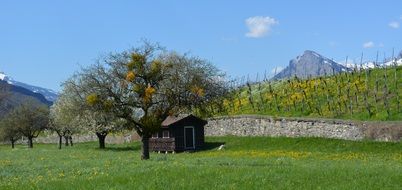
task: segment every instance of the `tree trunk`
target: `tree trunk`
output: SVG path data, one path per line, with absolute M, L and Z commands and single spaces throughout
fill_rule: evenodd
M 61 149 L 62 147 L 62 135 L 59 135 L 59 144 L 58 142 L 59 146 L 58 148 Z
M 149 137 L 145 137 L 143 136 L 141 140 L 142 144 L 141 149 L 142 153 L 141 151 L 142 154 L 141 155 L 141 160 L 148 160 L 150 158 L 149 153 Z
M 33 138 L 32 137 L 28 137 L 28 148 L 33 148 Z
M 64 136 L 65 140 L 65 146 L 69 146 L 68 136 Z
M 70 142 L 70 146 L 73 146 L 72 136 L 70 134 L 69 138 Z
M 17 140 L 13 139 L 10 139 L 12 148 L 13 150 L 15 147 L 15 141 Z
M 105 149 L 105 139 L 107 135 L 107 133 L 96 133 L 97 136 L 99 141 L 99 148 L 101 149 Z

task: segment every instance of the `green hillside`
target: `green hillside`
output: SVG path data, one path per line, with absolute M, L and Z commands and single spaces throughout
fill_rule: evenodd
M 210 112 L 216 115 L 260 114 L 264 115 L 294 117 L 313 117 L 334 118 L 358 120 L 402 120 L 402 114 L 400 104 L 402 89 L 399 87 L 402 82 L 402 67 L 395 67 L 381 68 L 342 73 L 334 76 L 320 77 L 302 80 L 297 78 L 293 78 L 288 80 L 274 81 L 266 81 L 252 84 L 248 83 L 240 88 L 233 89 L 220 105 L 210 106 Z

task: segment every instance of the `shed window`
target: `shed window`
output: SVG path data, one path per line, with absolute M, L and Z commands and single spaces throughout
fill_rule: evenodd
M 168 130 L 164 130 L 163 133 L 163 138 L 169 138 L 169 131 Z
M 152 133 L 152 138 L 158 138 L 158 133 L 157 132 L 153 134 Z

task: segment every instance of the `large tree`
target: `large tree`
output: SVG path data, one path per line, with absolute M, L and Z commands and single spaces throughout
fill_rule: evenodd
M 115 117 L 125 119 L 124 127 L 134 129 L 141 136 L 142 148 L 141 159 L 149 159 L 149 139 L 153 133 L 159 130 L 162 121 L 167 115 L 196 110 L 203 112 L 203 107 L 225 92 L 223 76 L 214 66 L 207 61 L 198 58 L 167 51 L 157 45 L 145 42 L 143 46 L 119 53 L 111 54 L 101 59 L 94 65 L 89 68 L 84 69 L 75 76 L 75 80 L 70 81 L 76 88 L 77 96 L 85 97 L 87 105 L 95 110 L 105 113 L 111 114 Z

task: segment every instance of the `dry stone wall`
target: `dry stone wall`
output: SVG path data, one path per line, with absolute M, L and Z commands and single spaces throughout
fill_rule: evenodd
M 377 123 L 377 127 L 374 123 L 369 123 L 338 120 L 313 119 L 299 118 L 277 118 L 262 116 L 245 115 L 241 116 L 237 116 L 212 118 L 208 121 L 205 131 L 206 136 L 225 136 L 229 135 L 238 136 L 266 136 L 305 137 L 317 137 L 332 138 L 350 140 L 354 140 L 371 139 L 381 141 L 400 141 L 402 134 L 402 122 L 383 122 Z
M 105 140 L 107 144 L 118 144 L 127 143 L 138 140 L 139 139 L 138 135 L 134 132 L 124 132 L 126 133 L 112 134 L 108 134 Z M 46 133 L 39 137 L 34 139 L 35 144 L 36 143 L 57 143 L 59 142 L 59 138 L 56 134 L 52 133 L 50 133 L 44 132 Z M 94 141 L 98 141 L 98 139 L 96 135 L 92 133 L 88 134 L 77 134 L 72 136 L 73 140 L 73 143 L 87 142 Z M 63 137 L 63 144 L 65 139 Z

